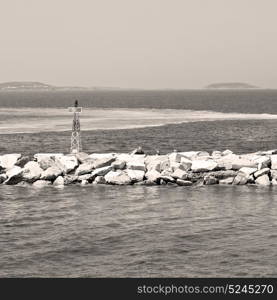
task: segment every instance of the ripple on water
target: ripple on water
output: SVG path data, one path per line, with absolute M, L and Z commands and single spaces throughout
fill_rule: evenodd
M 58 192 L 54 189 L 42 189 L 36 192 L 28 188 L 1 186 L 0 215 L 0 276 L 85 276 L 90 277 L 123 276 L 209 276 L 270 276 L 276 273 L 277 266 L 273 251 L 277 245 L 277 236 L 273 231 L 276 225 L 277 207 L 277 192 L 273 189 L 260 189 L 253 187 L 209 187 L 198 189 L 151 187 L 142 187 L 91 186 L 84 188 L 72 185 Z

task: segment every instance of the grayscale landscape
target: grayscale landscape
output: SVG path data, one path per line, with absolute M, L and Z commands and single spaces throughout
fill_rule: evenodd
M 276 245 L 277 203 L 277 95 L 276 72 L 277 67 L 276 16 L 277 3 L 273 1 L 245 0 L 175 0 L 104 0 L 78 1 L 2 0 L 0 16 L 1 47 L 0 54 L 0 277 L 277 277 Z

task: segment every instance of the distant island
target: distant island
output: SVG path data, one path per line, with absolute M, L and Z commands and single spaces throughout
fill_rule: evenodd
M 39 82 L 7 82 L 3 83 L 0 83 L 0 90 L 49 90 L 56 89 L 56 87 L 46 84 Z
M 214 83 L 207 86 L 204 88 L 211 89 L 256 89 L 259 87 L 245 83 L 235 82 L 230 82 L 228 83 Z
M 8 82 L 0 83 L 0 91 L 50 91 L 71 90 L 118 90 L 121 88 L 117 87 L 79 87 L 75 86 L 61 87 L 47 84 L 39 82 L 29 81 L 19 81 L 21 82 L 15 81 L 11 81 L 13 82 Z

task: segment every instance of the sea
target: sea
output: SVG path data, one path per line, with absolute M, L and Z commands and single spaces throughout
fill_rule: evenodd
M 277 277 L 277 191 L 276 187 L 240 186 L 213 186 L 191 187 L 163 186 L 66 186 L 62 188 L 47 187 L 38 189 L 28 187 L 0 185 L 0 277 Z M 228 149 L 238 153 L 246 153 L 277 148 L 277 90 L 152 90 L 38 91 L 0 91 L 0 155 L 7 153 L 20 153 L 30 156 L 39 152 L 69 153 L 72 117 L 68 109 L 77 98 L 82 109 L 81 122 L 83 151 L 89 153 L 130 152 L 140 145 L 147 154 L 154 154 L 158 150 L 163 154 L 176 150 L 181 151 L 204 150 L 209 152 Z

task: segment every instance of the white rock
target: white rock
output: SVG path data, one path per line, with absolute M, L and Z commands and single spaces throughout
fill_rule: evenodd
M 23 169 L 17 166 L 15 166 L 13 167 L 9 169 L 8 169 L 6 173 L 7 177 L 10 177 L 18 174 L 23 173 Z
M 139 146 L 138 148 L 134 149 L 131 153 L 131 155 L 138 154 L 143 155 L 141 154 L 145 154 L 144 153 L 143 149 Z
M 93 180 L 95 176 L 94 176 L 90 173 L 88 174 L 86 174 L 78 176 L 78 181 L 85 181 L 83 180 L 88 181 L 89 181 Z
M 170 168 L 170 162 L 167 155 L 154 155 L 152 156 L 147 156 L 145 159 L 145 164 L 148 171 L 151 170 L 155 170 L 159 172 L 161 172 L 166 169 Z
M 233 180 L 232 184 L 235 185 L 243 185 L 247 184 L 247 183 L 249 179 L 249 177 L 245 174 L 241 172 L 239 172 L 235 178 Z
M 7 175 L 5 174 L 0 174 L 0 184 L 4 182 L 7 178 Z
M 161 175 L 161 173 L 155 170 L 152 170 L 148 171 L 145 175 L 145 176 L 149 181 L 156 182 L 160 179 Z
M 253 174 L 257 171 L 257 168 L 241 167 L 243 168 L 239 169 L 239 172 L 243 173 L 247 176 L 249 176 Z
M 271 162 L 271 160 L 270 156 L 261 156 L 256 159 L 255 160 L 258 164 L 262 164 L 262 168 L 265 168 L 269 166 Z
M 105 180 L 104 176 L 97 176 L 94 181 L 93 184 L 106 184 L 106 180 Z
M 107 183 L 119 185 L 126 185 L 131 183 L 131 179 L 126 173 L 126 172 L 119 170 L 116 171 L 110 171 L 107 175 L 106 173 L 105 177 L 104 177 Z
M 125 161 L 127 163 L 130 161 L 135 161 L 133 160 L 137 161 L 144 162 L 145 158 L 145 155 L 133 154 L 134 155 L 130 154 L 120 153 L 122 154 L 117 154 L 116 157 L 117 160 Z
M 62 178 L 64 178 L 64 184 L 67 185 L 71 184 L 78 181 L 78 176 L 76 175 L 67 175 L 69 174 L 66 175 Z
M 220 160 L 216 160 L 215 158 L 216 163 L 217 161 L 218 167 L 220 170 L 232 170 L 232 163 L 230 162 Z
M 183 169 L 187 171 L 188 171 L 190 170 L 192 165 L 192 161 L 184 157 L 182 157 L 181 160 L 181 164 Z
M 214 171 L 209 173 L 209 175 L 211 175 L 220 180 L 225 179 L 231 177 L 235 178 L 234 177 L 238 174 L 238 171 L 230 170 L 221 170 L 219 171 Z
M 43 171 L 38 163 L 34 161 L 31 161 L 26 164 L 25 165 L 23 169 L 23 180 L 24 180 L 31 183 L 39 179 L 40 179 L 41 175 Z
M 190 168 L 192 164 L 192 162 L 188 163 L 182 163 L 170 162 L 170 170 L 173 172 L 178 169 L 180 169 L 184 171 L 186 171 L 190 170 Z
M 0 157 L 0 166 L 5 169 L 10 169 L 14 167 L 17 161 L 21 158 L 21 154 L 6 154 L 1 156 Z
M 170 175 L 174 178 L 184 180 L 188 178 L 188 176 L 187 172 L 181 169 L 176 169 L 172 175 Z
M 274 150 L 262 151 L 263 156 L 264 155 L 272 155 L 277 154 L 277 149 L 272 149 Z
M 260 170 L 259 170 L 254 173 L 254 177 L 257 178 L 263 175 L 268 174 L 269 174 L 270 170 L 269 168 L 264 168 Z
M 160 164 L 160 168 L 161 172 L 170 168 L 170 161 L 168 160 L 163 160 L 165 161 L 161 161 Z
M 204 184 L 207 185 L 211 185 L 218 184 L 219 182 L 219 180 L 213 176 L 211 175 L 206 175 L 204 178 Z
M 146 164 L 146 168 L 149 172 L 149 170 L 154 170 L 160 172 L 161 170 L 161 161 L 159 160 L 154 159 L 151 161 L 145 162 Z
M 211 156 L 214 158 L 220 158 L 222 155 L 221 151 L 213 151 Z
M 220 180 L 219 179 L 219 184 L 232 184 L 234 180 L 234 177 L 228 177 L 228 178 Z
M 52 167 L 56 165 L 54 159 L 50 158 L 52 157 L 44 156 L 38 156 L 37 159 L 37 161 L 41 169 L 46 170 L 51 167 Z
M 210 156 L 208 152 L 206 151 L 199 151 L 197 154 L 198 157 L 203 156 Z
M 271 157 L 271 169 L 277 170 L 277 154 L 273 155 Z
M 190 151 L 188 152 L 179 152 L 182 156 L 187 158 L 191 160 L 198 156 L 199 151 Z
M 63 153 L 38 153 L 34 155 L 34 157 L 38 162 L 43 159 L 46 158 L 50 158 L 54 160 L 57 158 L 61 157 L 62 155 L 63 157 Z
M 195 156 L 197 157 L 193 158 L 194 162 L 196 160 L 206 161 L 211 160 L 215 160 L 215 158 L 210 156 Z
M 222 152 L 222 156 L 224 156 L 229 155 L 234 153 L 230 150 L 228 149 Z
M 78 178 L 79 181 L 86 180 L 89 182 L 93 181 L 94 180 L 96 176 L 103 176 L 110 172 L 112 170 L 112 166 L 108 166 L 106 167 L 100 168 L 92 171 L 92 172 L 87 174 L 79 175 Z
M 4 183 L 9 185 L 13 185 L 18 183 L 22 181 L 22 179 L 23 169 L 17 166 L 14 166 L 6 172 L 7 179 Z
M 52 184 L 51 181 L 43 180 L 38 180 L 34 182 L 33 185 L 34 187 L 39 188 L 40 188 L 51 185 Z
M 33 160 L 28 156 L 21 156 L 21 158 L 19 158 L 15 165 L 20 167 L 23 168 L 26 164 L 28 162 Z M 0 168 L 1 170 L 1 166 Z
M 276 178 L 277 180 L 277 170 L 270 170 L 270 174 L 272 178 Z
M 275 178 L 273 178 L 271 182 L 272 185 L 277 185 L 277 179 Z
M 111 165 L 113 169 L 117 170 L 120 169 L 118 170 L 123 170 L 125 168 L 126 164 L 126 163 L 125 161 L 117 160 L 115 161 L 111 164 Z
M 94 166 L 93 162 L 87 162 L 80 164 L 78 168 L 76 169 L 75 174 L 79 176 L 82 175 L 86 174 L 91 173 L 94 168 Z
M 169 160 L 171 161 L 169 162 L 180 162 L 181 157 L 180 154 L 176 153 L 178 152 L 172 152 L 174 153 L 170 153 L 167 155 Z
M 34 159 L 35 158 L 38 160 L 45 157 L 49 157 L 53 159 L 60 157 L 64 155 L 63 153 L 38 153 L 34 155 Z
M 77 159 L 76 156 L 70 155 L 66 155 L 55 159 L 55 161 L 59 162 L 60 163 L 59 167 L 62 168 L 64 174 L 66 174 L 74 170 L 79 164 Z
M 127 164 L 127 169 L 136 170 L 138 170 L 145 171 L 146 169 L 144 162 L 145 161 L 135 160 L 130 160 L 132 161 L 128 161 Z
M 263 175 L 259 177 L 255 180 L 256 184 L 265 186 L 269 186 L 271 184 L 269 179 L 268 175 Z
M 241 159 L 246 159 L 250 161 L 255 161 L 259 159 L 260 158 L 262 157 L 256 153 L 250 153 L 248 154 L 243 154 L 239 156 Z
M 233 154 L 229 154 L 225 156 L 224 156 L 221 158 L 216 160 L 219 166 L 223 166 L 227 169 L 239 170 L 240 169 L 243 167 L 257 168 L 258 163 L 255 162 L 245 158 L 241 158 L 240 156 Z
M 182 164 L 177 162 L 171 161 L 170 162 L 170 169 L 173 173 L 177 168 L 178 170 L 181 166 L 182 169 L 181 165 Z
M 145 173 L 145 172 L 141 170 L 137 170 L 127 169 L 126 171 L 127 175 L 131 178 L 132 182 L 136 182 L 143 181 Z
M 202 160 L 195 160 L 191 162 L 193 163 L 192 164 L 191 169 L 194 172 L 202 172 L 211 171 L 217 168 L 217 166 L 218 166 L 216 162 L 212 160 L 206 160 L 208 161 Z
M 75 155 L 78 161 L 78 162 L 83 163 L 87 162 L 88 161 L 92 161 L 91 157 L 86 153 L 84 152 L 78 152 L 80 153 L 76 153 Z
M 187 180 L 177 179 L 176 183 L 178 184 L 176 185 L 183 186 L 191 186 L 192 184 L 192 182 Z
M 149 155 L 145 156 L 144 161 L 146 165 L 148 165 L 154 161 L 160 161 L 161 158 L 168 159 L 167 155 L 159 155 L 155 154 L 157 155 Z
M 168 160 L 168 156 L 166 155 L 148 155 L 146 156 L 144 161 L 147 167 L 153 163 L 162 162 L 160 161 Z
M 204 151 L 199 151 L 196 156 L 196 157 L 193 158 L 193 160 L 208 160 L 213 158 L 209 155 L 209 153 L 205 151 Z
M 43 180 L 48 180 L 52 181 L 56 179 L 58 176 L 62 175 L 63 171 L 59 168 L 57 166 L 53 166 L 49 168 L 42 172 L 41 177 L 40 179 Z
M 83 180 L 81 181 L 81 185 L 85 186 L 83 185 L 88 185 L 88 181 L 86 180 Z
M 171 183 L 175 183 L 175 180 L 172 176 L 168 175 L 161 175 L 160 178 L 162 180 L 166 183 L 171 182 Z
M 54 182 L 53 183 L 54 186 L 63 186 L 64 184 L 64 178 L 62 176 L 58 176 Z
M 168 153 L 168 158 L 170 162 L 174 162 L 179 163 L 181 162 L 181 158 L 185 156 L 182 155 L 182 153 L 174 152 L 169 154 Z
M 93 167 L 96 169 L 104 167 L 109 166 L 115 161 L 115 157 L 105 157 L 107 158 L 103 157 L 105 158 L 100 158 L 95 160 L 94 162 L 93 160 Z
M 103 159 L 103 158 L 105 159 L 109 159 L 114 158 L 116 157 L 116 153 L 95 153 L 91 154 L 88 156 L 94 160 Z
M 266 165 L 260 162 L 258 164 L 258 170 L 260 170 L 267 167 Z
M 163 170 L 161 173 L 162 176 L 170 176 L 170 178 L 172 174 L 172 170 L 170 169 L 166 169 L 168 170 Z
M 105 167 L 99 168 L 92 171 L 91 174 L 93 177 L 98 176 L 104 176 L 113 169 L 112 166 L 107 166 Z

